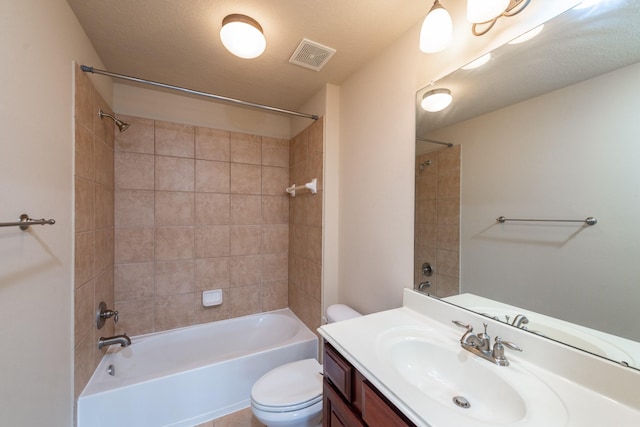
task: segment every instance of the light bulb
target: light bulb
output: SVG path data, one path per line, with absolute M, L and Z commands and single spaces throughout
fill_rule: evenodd
M 425 110 L 429 112 L 435 112 L 442 111 L 450 105 L 452 101 L 452 96 L 450 90 L 445 88 L 431 90 L 425 93 L 421 102 L 421 107 Z
M 222 27 L 220 31 L 220 35 L 222 42 L 226 49 L 236 56 L 246 59 L 252 59 L 261 55 L 264 51 L 266 47 L 266 41 L 261 27 L 258 22 L 245 15 L 233 14 L 224 18 Z
M 425 18 L 422 25 L 420 35 L 420 41 L 419 46 L 421 51 L 427 53 L 434 53 L 444 50 L 448 45 L 452 38 L 453 27 L 451 17 L 444 7 L 436 0 L 433 6 Z

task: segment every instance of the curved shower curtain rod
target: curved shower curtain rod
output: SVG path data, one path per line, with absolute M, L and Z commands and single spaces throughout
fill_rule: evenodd
M 435 140 L 421 137 L 416 137 L 417 142 L 418 141 L 431 143 L 436 144 L 445 145 L 449 147 L 449 148 L 453 147 L 453 144 L 452 143 Z
M 310 119 L 314 120 L 318 120 L 319 116 L 279 108 L 250 102 L 222 96 L 194 90 L 182 87 L 167 84 L 111 72 L 84 65 L 79 66 L 83 72 L 87 72 L 104 75 L 125 80 L 136 82 L 192 94 L 226 102 L 237 104 L 248 107 L 266 110 Z

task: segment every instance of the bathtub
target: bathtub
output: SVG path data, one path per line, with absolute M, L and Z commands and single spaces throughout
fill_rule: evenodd
M 132 337 L 132 345 L 126 348 L 114 347 L 103 358 L 78 400 L 78 427 L 157 427 L 161 426 L 190 427 L 250 406 L 250 390 L 255 381 L 271 369 L 294 360 L 317 357 L 318 339 L 288 308 L 280 310 L 162 332 Z M 113 366 L 113 375 L 107 372 Z

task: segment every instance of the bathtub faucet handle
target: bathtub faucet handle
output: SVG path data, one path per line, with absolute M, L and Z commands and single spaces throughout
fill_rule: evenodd
M 114 322 L 117 323 L 118 321 L 118 311 L 108 310 L 105 311 L 101 313 L 101 318 L 105 319 L 105 320 L 112 317 L 114 318 Z
M 100 329 L 104 326 L 106 319 L 113 317 L 116 324 L 118 321 L 118 311 L 107 309 L 106 302 L 101 302 L 98 307 L 96 314 L 96 324 L 98 329 Z

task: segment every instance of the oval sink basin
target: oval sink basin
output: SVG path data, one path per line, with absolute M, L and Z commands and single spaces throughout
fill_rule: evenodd
M 510 424 L 522 419 L 526 414 L 526 404 L 518 392 L 509 384 L 492 371 L 489 362 L 481 360 L 472 360 L 473 355 L 453 351 L 427 341 L 409 340 L 399 342 L 391 347 L 389 355 L 392 365 L 405 380 L 442 405 L 456 410 L 463 411 L 466 416 L 482 421 L 498 424 Z M 455 397 L 462 397 L 470 404 L 466 409 L 453 401 Z
M 394 329 L 378 337 L 378 355 L 394 374 L 397 381 L 404 383 L 413 402 L 422 406 L 429 415 L 434 426 L 447 425 L 459 425 L 483 427 L 508 426 L 564 426 L 568 419 L 566 408 L 555 392 L 536 376 L 517 362 L 505 367 L 496 365 L 460 347 L 459 343 L 436 333 L 405 329 Z

